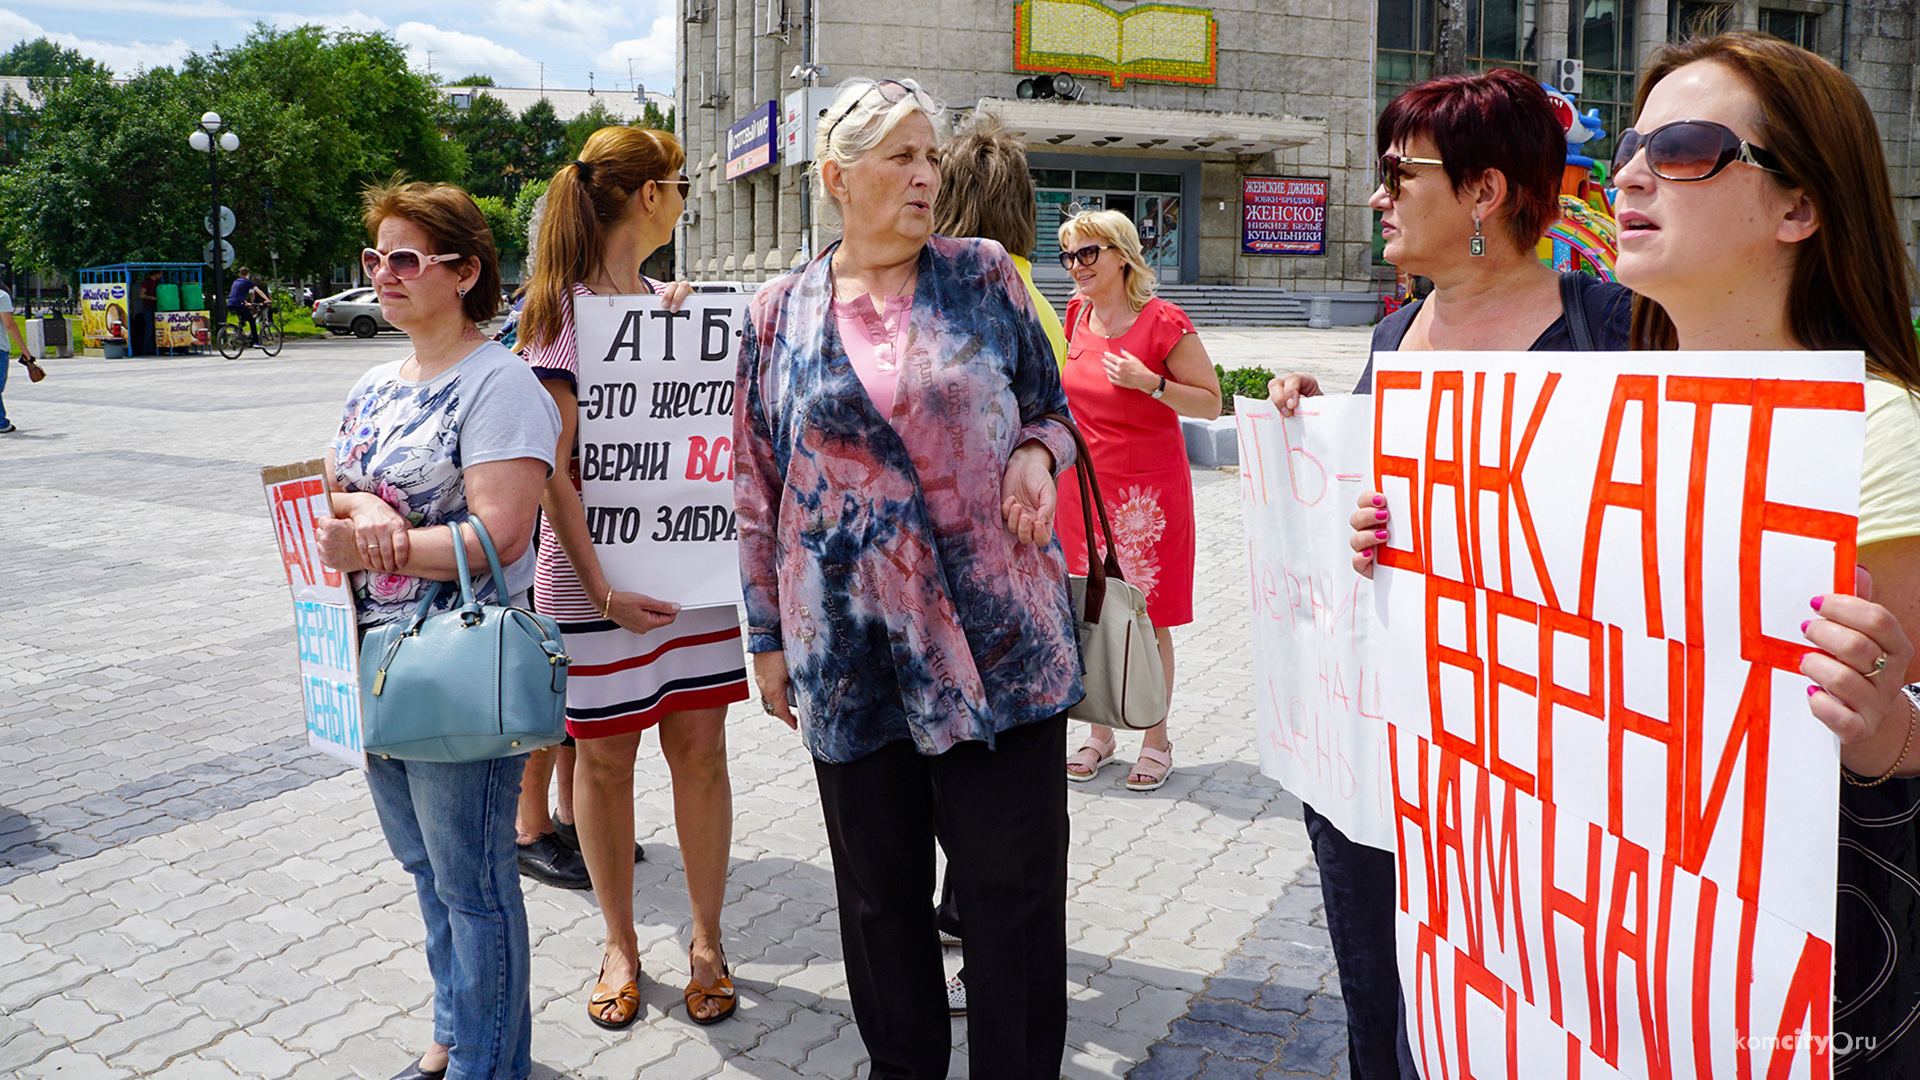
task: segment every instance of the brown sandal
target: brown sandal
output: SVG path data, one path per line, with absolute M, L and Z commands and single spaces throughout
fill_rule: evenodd
M 599 979 L 596 983 L 587 1012 L 591 1021 L 602 1028 L 612 1030 L 624 1030 L 634 1023 L 640 1012 L 640 996 L 637 981 L 630 981 L 617 989 L 604 982 L 606 959 L 604 955 Z
M 727 964 L 721 963 L 721 976 L 711 985 L 702 984 L 692 977 L 693 963 L 691 945 L 689 951 L 690 981 L 684 993 L 684 998 L 689 1018 L 699 1025 L 711 1025 L 730 1018 L 737 1007 L 738 1001 Z M 724 1006 L 719 1012 L 709 1016 L 701 1016 L 701 1009 L 710 1002 L 724 1000 Z

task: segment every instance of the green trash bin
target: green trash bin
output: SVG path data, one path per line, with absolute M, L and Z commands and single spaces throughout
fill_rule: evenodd
M 181 285 L 183 307 L 179 310 L 197 311 L 205 308 L 202 283 L 189 282 Z
M 174 283 L 166 283 L 158 285 L 156 295 L 157 311 L 171 312 L 180 310 L 180 287 Z

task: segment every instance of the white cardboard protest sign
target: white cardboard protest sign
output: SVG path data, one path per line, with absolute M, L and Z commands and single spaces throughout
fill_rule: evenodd
M 1812 596 L 1851 591 L 1864 422 L 1859 353 L 1602 354 L 1383 354 L 1376 359 L 1374 469 L 1394 515 L 1374 587 L 1383 617 L 1384 686 L 1399 874 L 1397 943 L 1411 1045 L 1426 1077 L 1828 1077 L 1837 1047 L 1831 999 L 1839 770 L 1836 739 L 1807 709 L 1807 680 L 1796 673 Z
M 1390 850 L 1394 848 L 1381 670 L 1376 658 L 1378 630 L 1372 583 L 1352 570 L 1349 519 L 1362 492 L 1372 492 L 1372 398 L 1342 394 L 1303 398 L 1294 418 L 1282 418 L 1268 400 L 1235 399 L 1240 451 L 1243 510 L 1252 593 L 1251 636 L 1260 770 L 1306 802 L 1355 842 Z
M 741 602 L 733 492 L 732 410 L 741 330 L 746 326 L 748 297 L 742 294 L 695 294 L 678 312 L 668 312 L 654 295 L 574 298 L 579 364 L 579 413 L 578 460 L 589 528 L 605 574 L 614 587 L 695 608 Z
M 322 477 L 325 462 L 318 460 L 262 469 L 262 479 L 283 567 L 292 594 L 305 722 L 310 746 L 363 769 L 367 767 L 363 748 L 358 669 L 358 637 L 351 589 L 343 574 L 322 565 L 317 552 L 317 520 L 332 516 Z

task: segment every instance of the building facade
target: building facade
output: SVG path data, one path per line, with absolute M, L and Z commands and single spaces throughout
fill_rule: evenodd
M 1041 239 L 1035 274 L 1054 275 L 1052 228 L 1071 205 L 1120 208 L 1136 221 L 1164 282 L 1266 287 L 1302 294 L 1378 293 L 1394 274 L 1378 260 L 1376 219 L 1366 202 L 1375 186 L 1374 120 L 1393 94 L 1430 75 L 1444 52 L 1460 70 L 1507 66 L 1550 76 L 1566 58 L 1582 61 L 1579 108 L 1599 110 L 1607 136 L 1586 150 L 1603 161 L 1629 117 L 1635 81 L 1654 50 L 1695 28 L 1764 29 L 1835 60 L 1862 86 L 1879 122 L 1909 252 L 1920 250 L 1920 163 L 1915 160 L 1920 29 L 1913 0 L 1352 0 L 1195 0 L 1194 7 L 1104 0 L 680 0 L 678 122 L 694 184 L 677 243 L 680 265 L 690 277 L 755 282 L 774 276 L 835 237 L 833 226 L 805 205 L 804 157 L 812 142 L 812 120 L 844 79 L 914 76 L 960 118 L 991 112 L 1024 140 L 1038 191 Z M 810 66 L 821 70 L 813 97 L 804 96 Z

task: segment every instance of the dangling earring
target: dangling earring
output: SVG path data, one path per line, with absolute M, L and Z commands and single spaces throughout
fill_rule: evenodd
M 1475 233 L 1470 239 L 1470 255 L 1474 257 L 1483 257 L 1485 253 L 1485 243 L 1481 227 L 1481 219 L 1476 216 L 1474 220 L 1475 228 Z

